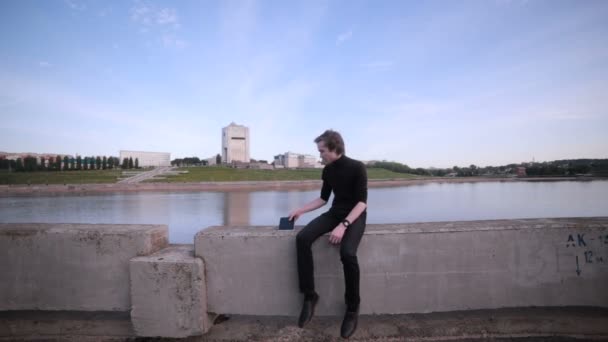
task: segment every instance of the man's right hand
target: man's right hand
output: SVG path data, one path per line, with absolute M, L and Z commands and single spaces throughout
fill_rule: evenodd
M 294 221 L 294 222 L 303 214 L 319 208 L 326 204 L 326 201 L 321 198 L 317 198 L 303 206 L 291 211 L 288 216 L 290 221 Z
M 290 221 L 294 221 L 294 222 L 303 214 L 298 210 L 292 210 L 294 211 L 290 212 L 289 216 L 288 216 Z

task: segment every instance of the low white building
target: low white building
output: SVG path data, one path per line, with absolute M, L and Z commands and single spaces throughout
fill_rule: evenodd
M 217 160 L 216 156 L 212 156 L 214 157 L 210 157 L 203 160 L 206 160 L 208 166 L 217 165 Z
M 279 165 L 284 167 L 287 168 L 295 168 L 299 167 L 298 160 L 299 154 L 294 153 L 290 152 L 286 152 L 286 153 L 275 156 L 274 159 L 275 165 Z
M 170 166 L 170 153 L 160 152 L 156 152 L 134 151 L 121 150 L 119 159 L 120 159 L 121 164 L 125 157 L 126 159 L 132 158 L 134 164 L 136 159 L 138 160 L 138 167 L 153 167 Z
M 278 155 L 274 157 L 274 162 L 276 167 L 293 168 L 314 168 L 323 167 L 318 161 L 316 157 L 312 155 L 304 154 L 299 154 L 291 152 L 286 152 L 286 153 Z
M 303 155 L 299 155 L 298 158 L 298 167 L 301 168 L 315 168 L 317 164 L 319 164 L 317 159 L 316 157 L 312 155 L 305 154 Z

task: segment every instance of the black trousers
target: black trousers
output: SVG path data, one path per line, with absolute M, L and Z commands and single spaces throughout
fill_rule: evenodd
M 313 257 L 311 249 L 313 242 L 322 235 L 331 231 L 341 222 L 340 218 L 328 212 L 316 218 L 309 223 L 298 233 L 296 237 L 298 270 L 300 291 L 306 295 L 310 296 L 315 294 Z M 340 244 L 340 254 L 343 267 L 345 283 L 345 299 L 348 311 L 357 311 L 360 301 L 359 285 L 360 283 L 360 273 L 358 261 L 356 253 L 360 242 L 365 230 L 366 220 L 366 212 L 363 212 L 358 219 L 353 222 L 346 231 Z

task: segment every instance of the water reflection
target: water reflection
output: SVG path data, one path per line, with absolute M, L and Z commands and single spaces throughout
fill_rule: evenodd
M 249 192 L 226 192 L 224 195 L 224 199 L 223 224 L 227 226 L 246 226 L 250 224 L 250 198 L 251 196 Z

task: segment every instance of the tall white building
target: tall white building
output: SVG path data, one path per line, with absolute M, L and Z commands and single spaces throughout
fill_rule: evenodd
M 170 166 L 170 153 L 158 152 L 131 151 L 121 150 L 119 159 L 121 164 L 124 158 L 132 158 L 134 163 L 137 158 L 138 160 L 138 167 L 149 167 Z
M 226 127 L 222 128 L 222 163 L 243 162 L 250 163 L 249 140 L 249 127 L 238 125 L 233 122 Z

